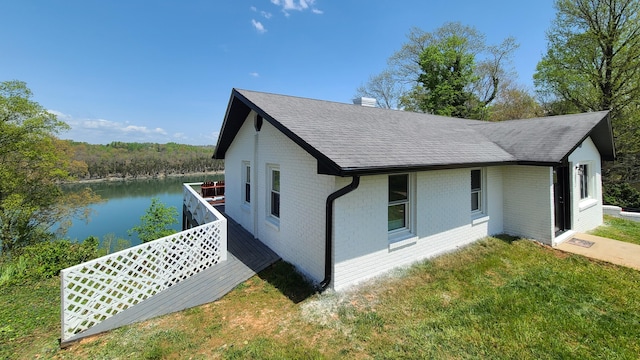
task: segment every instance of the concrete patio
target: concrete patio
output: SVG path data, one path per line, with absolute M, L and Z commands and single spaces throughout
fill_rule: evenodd
M 584 256 L 590 258 L 599 260 L 635 269 L 640 271 L 640 245 L 614 240 L 597 236 L 581 233 L 577 233 L 572 238 L 565 241 L 556 247 L 556 249 L 567 252 Z

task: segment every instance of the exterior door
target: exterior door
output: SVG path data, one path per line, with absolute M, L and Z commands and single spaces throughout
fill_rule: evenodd
M 554 192 L 554 206 L 555 228 L 555 234 L 556 236 L 571 228 L 570 227 L 570 207 L 569 178 L 569 167 L 567 166 L 555 167 L 553 172 Z

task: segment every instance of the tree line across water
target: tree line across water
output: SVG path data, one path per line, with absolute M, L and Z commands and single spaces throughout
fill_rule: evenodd
M 69 146 L 73 155 L 74 165 L 71 169 L 71 175 L 76 179 L 81 180 L 85 179 L 159 177 L 175 174 L 210 172 L 223 170 L 225 163 L 221 160 L 214 160 L 212 157 L 214 146 L 199 146 L 171 143 L 164 144 L 148 143 L 136 143 L 114 142 L 104 145 L 99 145 L 69 141 Z

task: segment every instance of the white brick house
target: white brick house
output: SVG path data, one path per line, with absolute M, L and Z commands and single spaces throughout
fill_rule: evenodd
M 554 246 L 572 233 L 594 228 L 602 223 L 601 159 L 613 159 L 615 155 L 608 112 L 603 112 L 494 123 L 450 118 L 233 89 L 214 156 L 225 161 L 226 213 L 300 271 L 323 286 L 340 289 L 402 265 L 449 251 L 489 235 L 504 233 L 531 238 Z

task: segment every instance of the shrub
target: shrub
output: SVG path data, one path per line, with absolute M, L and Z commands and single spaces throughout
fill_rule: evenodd
M 11 258 L 5 256 L 0 262 L 0 285 L 8 283 L 12 283 L 27 280 L 34 280 L 50 278 L 58 275 L 61 270 L 98 257 L 99 253 L 98 251 L 99 241 L 97 237 L 91 236 L 80 243 L 62 239 L 39 243 L 25 247 L 18 254 L 14 254 Z
M 144 243 L 158 239 L 176 233 L 176 231 L 171 228 L 171 226 L 178 223 L 178 212 L 175 206 L 168 206 L 161 202 L 158 197 L 151 198 L 151 204 L 142 217 L 139 225 L 129 230 L 129 235 L 136 233 L 141 241 Z
M 640 191 L 637 190 L 629 184 L 625 182 L 612 182 L 604 184 L 603 189 L 604 190 L 603 199 L 605 204 L 618 206 L 624 208 L 640 208 Z

